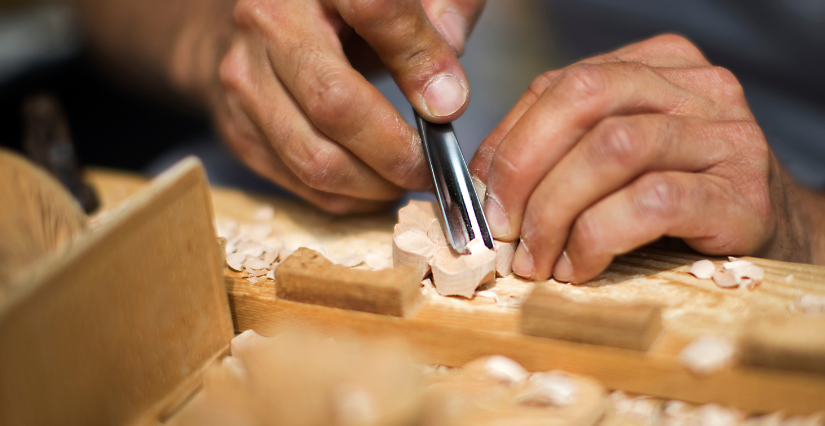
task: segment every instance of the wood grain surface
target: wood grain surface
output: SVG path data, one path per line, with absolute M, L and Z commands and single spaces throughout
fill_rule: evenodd
M 802 314 L 789 312 L 788 305 L 803 294 L 825 295 L 825 267 L 798 264 L 744 257 L 765 269 L 765 280 L 754 290 L 718 288 L 711 280 L 699 280 L 685 272 L 693 261 L 706 257 L 695 253 L 646 248 L 617 258 L 607 271 L 587 284 L 573 286 L 551 280 L 543 283 L 547 290 L 582 303 L 637 303 L 661 306 L 662 330 L 647 352 L 522 335 L 518 330 L 520 312 L 517 306 L 528 295 L 534 284 L 511 276 L 500 278 L 488 288 L 504 303 L 498 304 L 492 299 L 477 297 L 473 299 L 442 297 L 427 289 L 424 305 L 407 319 L 287 301 L 276 298 L 273 280 L 252 283 L 228 269 L 223 270 L 236 332 L 251 328 L 267 336 L 284 327 L 300 327 L 334 335 L 354 335 L 371 338 L 400 337 L 421 362 L 458 366 L 482 355 L 501 354 L 512 358 L 532 371 L 560 369 L 597 378 L 609 388 L 701 403 L 715 402 L 739 407 L 749 412 L 767 412 L 781 409 L 788 413 L 809 413 L 825 408 L 825 374 L 743 366 L 740 362 L 707 376 L 695 376 L 680 364 L 676 355 L 695 337 L 711 333 L 726 336 L 740 344 L 753 318 L 769 317 L 788 318 Z M 274 237 L 290 245 L 322 244 L 332 257 L 356 252 L 391 260 L 394 218 L 391 214 L 348 217 L 334 217 L 301 203 L 248 195 L 235 190 L 215 188 L 212 193 L 217 220 L 232 219 L 252 224 L 254 211 L 262 205 L 274 206 L 276 213 L 272 221 Z M 100 190 L 104 206 L 112 206 L 143 184 L 143 179 L 104 171 L 94 171 L 92 179 Z M 727 258 L 709 258 L 719 267 Z

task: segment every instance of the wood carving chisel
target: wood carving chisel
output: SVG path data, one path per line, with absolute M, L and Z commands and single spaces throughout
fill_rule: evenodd
M 415 111 L 415 119 L 434 182 L 434 186 L 446 228 L 446 234 L 453 249 L 461 254 L 468 254 L 467 243 L 480 237 L 488 248 L 493 249 L 493 242 L 489 228 L 456 137 L 455 132 L 451 123 L 441 124 L 429 123 Z

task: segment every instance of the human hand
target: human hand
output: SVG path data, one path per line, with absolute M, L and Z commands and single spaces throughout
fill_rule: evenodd
M 236 27 L 225 55 L 220 59 L 219 80 L 211 97 L 216 122 L 228 144 L 252 169 L 324 209 L 337 213 L 377 209 L 401 195 L 405 189 L 423 189 L 431 184 L 417 131 L 408 125 L 386 98 L 357 71 L 350 62 L 353 52 L 344 50 L 350 40 L 375 52 L 415 109 L 426 119 L 435 122 L 450 122 L 462 114 L 469 100 L 469 82 L 456 56 L 463 50 L 465 40 L 479 14 L 485 0 L 238 0 L 234 13 Z
M 794 185 L 781 170 L 747 104 L 742 88 L 731 72 L 711 65 L 689 40 L 666 34 L 540 76 L 495 130 L 483 141 L 469 168 L 489 186 L 485 211 L 493 236 L 504 241 L 522 238 L 513 262 L 514 273 L 536 279 L 554 278 L 566 282 L 583 282 L 600 274 L 615 257 L 664 236 L 679 237 L 696 250 L 708 254 L 751 254 L 787 260 L 811 261 L 801 242 L 805 232 L 794 209 Z

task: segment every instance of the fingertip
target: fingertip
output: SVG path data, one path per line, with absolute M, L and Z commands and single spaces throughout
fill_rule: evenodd
M 428 120 L 433 120 L 438 122 L 449 121 L 457 117 L 466 107 L 467 102 L 469 98 L 469 90 L 463 82 L 456 76 L 449 74 L 442 74 L 434 77 L 428 85 L 424 88 L 423 95 L 423 105 L 429 115 Z
M 566 250 L 561 253 L 554 266 L 553 271 L 553 278 L 558 281 L 563 282 L 573 282 L 575 272 L 572 264 Z

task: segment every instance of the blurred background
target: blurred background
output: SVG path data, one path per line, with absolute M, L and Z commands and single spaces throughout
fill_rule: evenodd
M 467 161 L 483 138 L 495 127 L 537 75 L 548 70 L 562 67 L 576 60 L 664 32 L 676 32 L 692 39 L 714 63 L 731 69 L 743 83 L 749 103 L 778 157 L 798 181 L 812 188 L 825 188 L 825 18 L 825 0 L 623 0 L 490 0 L 469 42 L 462 60 L 471 82 L 472 96 L 468 111 L 454 124 Z M 0 0 L 0 144 L 19 148 L 23 135 L 20 107 L 23 97 L 44 90 L 57 95 L 66 112 L 81 163 L 156 173 L 183 156 L 194 153 L 204 160 L 213 183 L 239 186 L 256 191 L 278 191 L 274 186 L 257 177 L 236 161 L 232 161 L 211 128 L 208 118 L 171 99 L 149 98 L 125 82 L 115 82 L 96 61 L 68 4 L 52 1 Z M 378 76 L 373 81 L 412 124 L 412 110 L 390 78 Z

